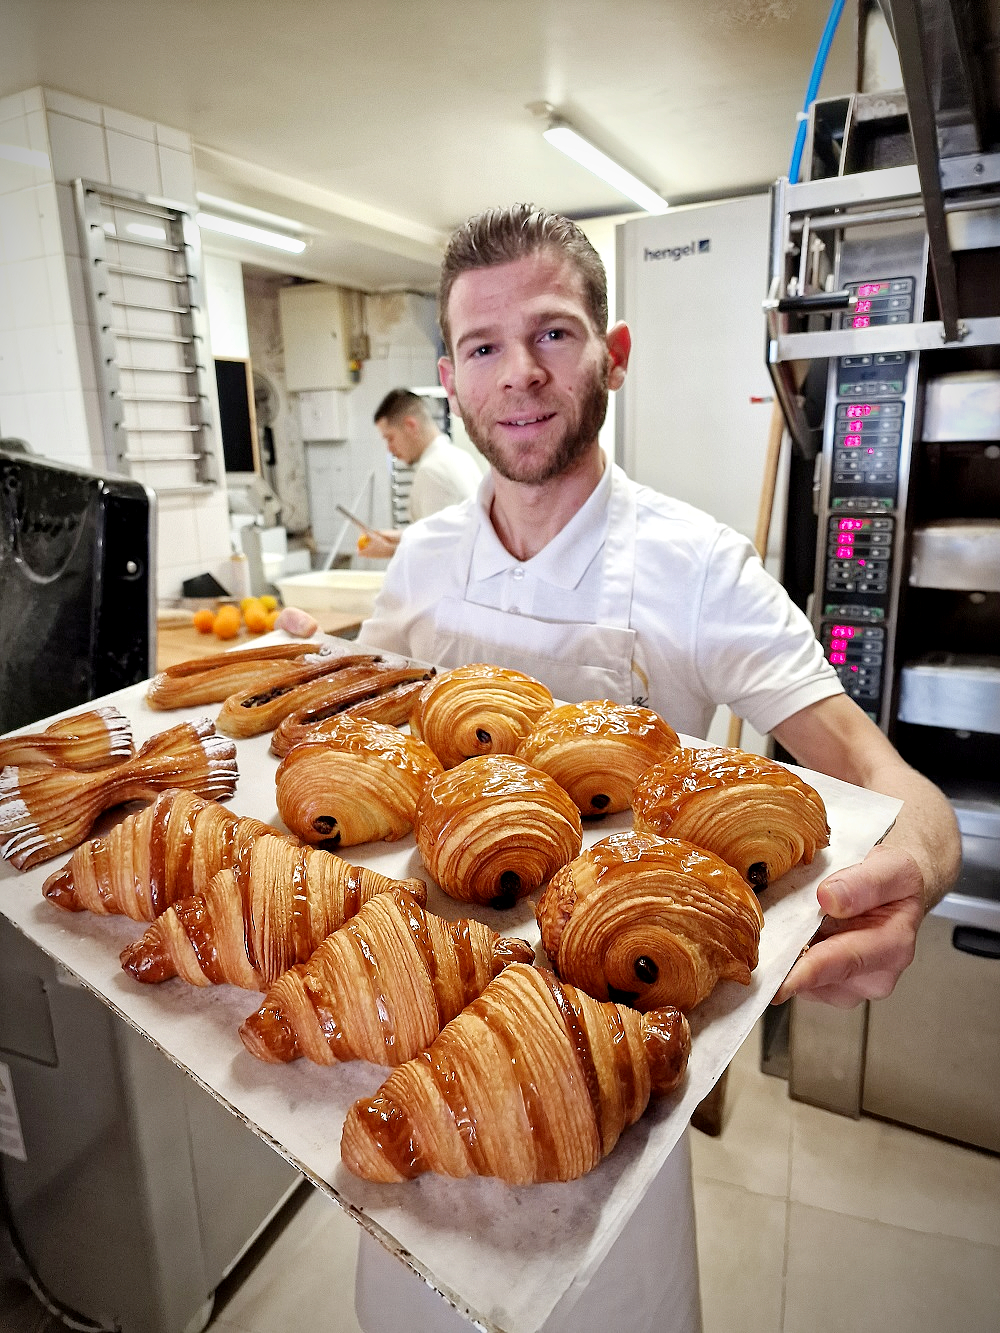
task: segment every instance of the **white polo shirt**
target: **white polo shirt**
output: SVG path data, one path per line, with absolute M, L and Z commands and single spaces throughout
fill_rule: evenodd
M 471 456 L 462 449 L 452 443 L 446 435 L 440 433 L 425 449 L 416 463 L 409 499 L 409 510 L 411 521 L 422 519 L 444 508 L 474 496 L 482 479 L 482 473 Z

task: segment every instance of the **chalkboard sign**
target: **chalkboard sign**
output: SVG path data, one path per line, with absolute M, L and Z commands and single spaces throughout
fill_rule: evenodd
M 215 358 L 215 367 L 225 468 L 226 473 L 259 473 L 260 469 L 251 366 L 248 359 Z

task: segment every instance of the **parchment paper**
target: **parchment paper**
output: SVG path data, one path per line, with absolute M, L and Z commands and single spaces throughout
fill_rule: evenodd
M 236 1029 L 259 1004 L 259 995 L 232 987 L 192 988 L 177 978 L 157 986 L 140 985 L 119 968 L 118 953 L 144 929 L 125 918 L 66 913 L 41 898 L 41 882 L 68 859 L 65 854 L 22 874 L 0 862 L 0 909 L 15 925 L 246 1123 L 476 1324 L 492 1333 L 536 1333 L 557 1304 L 575 1302 L 690 1120 L 754 1025 L 821 920 L 814 888 L 831 871 L 860 860 L 892 823 L 901 802 L 799 768 L 825 800 L 832 832 L 830 846 L 760 896 L 765 918 L 758 965 L 749 988 L 725 982 L 690 1016 L 694 1042 L 687 1080 L 673 1097 L 653 1105 L 596 1170 L 574 1183 L 512 1188 L 492 1180 L 453 1181 L 429 1175 L 403 1185 L 373 1185 L 354 1178 L 339 1162 L 342 1121 L 353 1100 L 374 1093 L 388 1072 L 365 1062 L 324 1068 L 302 1060 L 281 1067 L 261 1064 L 244 1050 Z M 238 742 L 239 783 L 229 808 L 282 827 L 274 799 L 275 760 L 266 736 Z M 469 905 L 451 901 L 430 882 L 411 837 L 399 842 L 344 849 L 344 858 L 399 878 L 414 876 L 428 880 L 428 907 L 451 919 L 470 914 Z M 183 720 L 217 715 L 218 706 L 155 713 L 144 703 L 145 686 L 135 686 L 96 702 L 115 703 L 132 721 L 136 743 Z M 475 914 L 501 932 L 527 939 L 542 953 L 530 898 L 504 913 L 475 908 Z M 584 845 L 631 824 L 627 813 L 585 825 Z

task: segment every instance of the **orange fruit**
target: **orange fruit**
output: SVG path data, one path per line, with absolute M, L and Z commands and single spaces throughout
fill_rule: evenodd
M 268 631 L 274 630 L 276 622 L 280 613 L 279 609 L 276 607 L 265 612 L 266 618 L 266 627 Z
M 371 539 L 368 533 L 362 533 L 357 540 L 357 547 L 358 551 L 363 551 L 370 545 Z
M 221 639 L 230 639 L 236 637 L 240 630 L 241 620 L 239 608 L 231 604 L 225 604 L 219 608 L 215 616 L 213 624 L 213 632 Z
M 258 603 L 252 606 L 248 606 L 244 611 L 244 622 L 248 631 L 253 634 L 262 634 L 269 629 L 267 622 L 268 612 Z
M 278 610 L 278 600 L 274 595 L 268 594 L 264 594 L 259 599 L 260 603 L 267 613 Z
M 194 627 L 201 633 L 207 634 L 212 632 L 214 625 L 215 616 L 213 612 L 210 608 L 202 608 L 194 612 L 193 619 Z

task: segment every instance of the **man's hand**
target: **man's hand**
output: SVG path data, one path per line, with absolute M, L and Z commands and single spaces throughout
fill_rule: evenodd
M 357 552 L 361 557 L 373 559 L 388 559 L 394 555 L 399 543 L 401 531 L 394 529 L 363 533 L 357 543 Z
M 285 607 L 280 613 L 275 623 L 275 627 L 295 637 L 308 638 L 318 631 L 318 622 L 306 612 L 296 607 Z
M 917 930 L 926 910 L 923 878 L 915 859 L 901 848 L 880 843 L 869 852 L 862 863 L 835 872 L 819 885 L 816 896 L 826 916 L 815 940 L 794 965 L 772 1002 L 777 1004 L 797 995 L 847 1009 L 867 1000 L 888 997 L 901 973 L 913 960 Z

